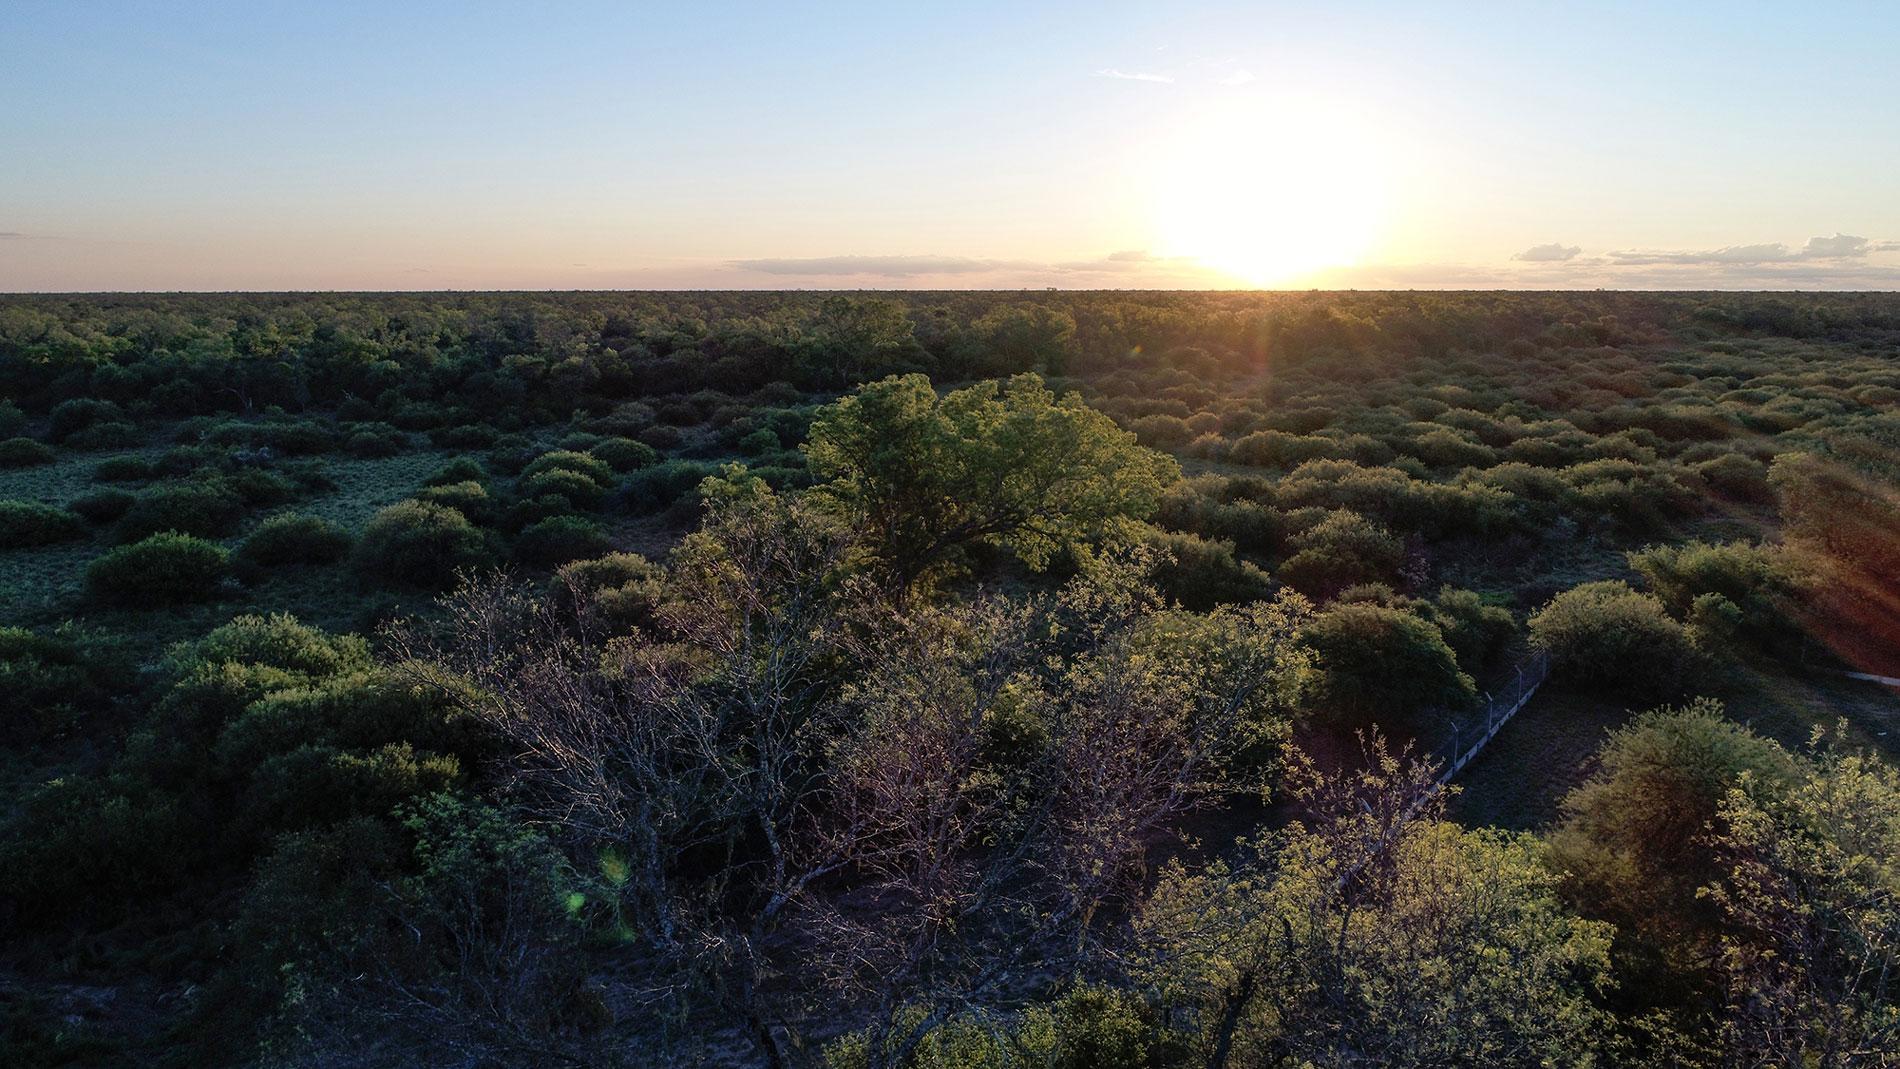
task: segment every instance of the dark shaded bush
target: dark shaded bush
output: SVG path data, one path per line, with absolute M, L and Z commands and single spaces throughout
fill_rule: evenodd
M 410 500 L 397 503 L 378 512 L 363 529 L 354 556 L 357 566 L 371 576 L 416 587 L 441 589 L 453 584 L 457 570 L 478 568 L 491 562 L 492 556 L 486 537 L 461 513 L 445 506 Z
M 1661 695 L 1688 690 L 1698 657 L 1689 636 L 1680 623 L 1670 617 L 1660 599 L 1634 590 L 1621 580 L 1587 583 L 1559 594 L 1530 617 L 1528 625 L 1531 643 L 1550 654 L 1554 673 L 1578 686 L 1638 695 Z
M 228 573 L 229 555 L 221 546 L 189 535 L 169 531 L 151 535 L 133 544 L 117 547 L 92 562 L 86 570 L 86 585 L 94 595 L 131 604 L 163 604 L 210 599 L 218 594 L 218 588 Z
M 564 498 L 574 509 L 593 509 L 604 499 L 605 491 L 601 483 L 582 472 L 564 468 L 550 468 L 524 475 L 518 483 L 518 492 L 525 498 L 540 498 L 552 495 Z
M 591 559 L 574 561 L 560 567 L 552 583 L 553 594 L 569 605 L 577 597 L 585 599 L 596 617 L 615 630 L 626 631 L 650 624 L 663 594 L 662 582 L 663 570 L 642 556 L 633 553 L 617 552 Z
M 243 516 L 246 509 L 244 498 L 222 479 L 201 479 L 189 481 L 161 483 L 142 491 L 119 522 L 114 536 L 122 543 L 134 542 L 163 530 L 207 537 L 231 534 Z
M 128 422 L 114 420 L 92 424 L 65 437 L 62 443 L 71 449 L 87 451 L 132 447 L 140 443 L 140 435 L 136 426 Z
M 93 476 L 95 480 L 103 482 L 129 482 L 149 480 L 159 474 L 152 463 L 141 457 L 135 456 L 121 456 L 106 459 L 100 462 L 94 467 Z
M 394 426 L 381 423 L 357 424 L 349 433 L 344 444 L 346 450 L 353 455 L 366 458 L 390 457 L 400 454 L 408 445 L 408 435 Z
M 474 523 L 485 525 L 494 521 L 498 512 L 498 502 L 489 495 L 484 485 L 473 480 L 449 484 L 429 486 L 414 495 L 415 500 L 452 508 L 461 513 Z
M 106 700 L 105 681 L 83 656 L 75 641 L 65 633 L 45 634 L 18 627 L 0 627 L 0 742 L 33 743 L 66 730 L 89 707 Z
M 84 523 L 80 516 L 70 511 L 41 503 L 16 500 L 0 500 L 0 549 L 15 549 L 52 544 L 81 537 L 84 533 Z
M 560 471 L 580 474 L 597 485 L 604 487 L 610 485 L 614 478 L 614 469 L 604 458 L 570 450 L 557 450 L 539 455 L 520 471 L 520 479 L 529 480 L 546 472 Z
M 256 467 L 238 467 L 219 476 L 219 481 L 250 506 L 267 506 L 285 503 L 297 495 L 299 487 L 289 479 L 273 471 Z
M 62 402 L 54 407 L 49 414 L 49 437 L 54 441 L 62 441 L 82 430 L 100 423 L 115 422 L 124 422 L 124 412 L 116 403 L 94 398 L 74 398 Z
M 623 491 L 628 508 L 637 514 L 659 511 L 668 508 L 691 494 L 705 478 L 717 474 L 720 466 L 712 461 L 670 460 L 659 465 L 634 472 L 626 481 Z
M 424 485 L 430 487 L 444 486 L 464 482 L 481 482 L 488 477 L 487 469 L 478 461 L 470 457 L 457 457 L 433 473 L 424 480 Z
M 1478 592 L 1444 586 L 1431 601 L 1421 603 L 1421 614 L 1436 624 L 1457 656 L 1459 664 L 1469 672 L 1475 673 L 1494 663 L 1518 635 L 1517 623 L 1508 609 L 1487 603 Z
M 1307 632 L 1307 642 L 1318 655 L 1321 673 L 1316 696 L 1321 706 L 1336 714 L 1360 717 L 1407 714 L 1434 708 L 1456 708 L 1470 703 L 1477 693 L 1473 679 L 1460 668 L 1455 654 L 1436 625 L 1402 609 L 1365 602 L 1337 603 L 1319 614 Z
M 433 445 L 446 449 L 485 449 L 494 445 L 500 434 L 494 427 L 478 424 L 464 424 L 432 429 L 427 433 Z
M 248 563 L 271 567 L 332 563 L 346 557 L 353 541 L 347 530 L 318 517 L 286 513 L 269 517 L 247 536 L 238 552 L 240 558 Z
M 1206 540 L 1192 534 L 1154 530 L 1146 534 L 1145 541 L 1161 552 L 1153 573 L 1154 581 L 1163 592 L 1189 609 L 1205 611 L 1217 605 L 1253 601 L 1272 596 L 1272 582 L 1268 575 L 1254 564 L 1238 559 L 1232 542 Z
M 44 444 L 33 439 L 21 437 L 15 437 L 0 441 L 0 469 L 22 468 L 52 463 L 55 458 L 54 451 Z
M 612 437 L 597 442 L 588 448 L 587 452 L 606 463 L 616 472 L 624 473 L 653 465 L 659 461 L 659 453 L 647 444 L 628 438 Z
M 136 500 L 135 495 L 127 491 L 114 488 L 103 488 L 81 496 L 70 503 L 70 508 L 91 523 L 98 524 L 108 523 L 121 518 Z
M 1275 572 L 1280 580 L 1310 596 L 1324 597 L 1351 585 L 1389 581 L 1395 578 L 1404 556 L 1403 545 L 1397 538 L 1364 517 L 1347 510 L 1333 510 L 1315 524 L 1289 538 L 1294 552 Z
M 611 545 L 604 528 L 597 522 L 579 516 L 563 515 L 547 517 L 527 527 L 516 537 L 514 549 L 517 559 L 532 565 L 550 567 L 587 557 L 595 557 L 609 550 Z

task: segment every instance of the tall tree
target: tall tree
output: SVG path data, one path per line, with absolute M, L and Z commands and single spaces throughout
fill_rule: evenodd
M 906 375 L 871 384 L 819 412 L 804 448 L 815 474 L 824 481 L 817 491 L 866 535 L 886 589 L 898 597 L 941 572 L 957 553 L 978 542 L 1008 548 L 1033 570 L 1045 567 L 1055 555 L 1124 519 L 1149 516 L 1180 471 L 1171 457 L 1145 449 L 1104 415 L 1087 407 L 1075 393 L 1056 397 L 1035 374 L 983 383 L 939 397 L 923 375 Z

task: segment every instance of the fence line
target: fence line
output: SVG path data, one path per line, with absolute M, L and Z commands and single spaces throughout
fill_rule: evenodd
M 1449 782 L 1484 749 L 1504 725 L 1522 709 L 1549 675 L 1550 663 L 1547 653 L 1539 652 L 1518 666 L 1510 687 L 1502 697 L 1494 698 L 1488 696 L 1482 719 L 1477 725 L 1477 733 L 1469 745 L 1461 745 L 1466 725 L 1454 724 L 1449 757 L 1437 781 L 1440 786 Z
M 1393 839 L 1429 801 L 1438 795 L 1462 769 L 1474 759 L 1512 717 L 1523 708 L 1549 675 L 1550 665 L 1548 654 L 1540 652 L 1518 665 L 1509 689 L 1502 698 L 1487 697 L 1481 728 L 1470 746 L 1460 748 L 1465 725 L 1454 723 L 1451 745 L 1453 756 L 1431 785 L 1412 801 L 1401 816 L 1385 831 L 1369 856 L 1356 862 L 1336 877 L 1335 886 L 1342 889 L 1355 878 L 1373 858 L 1384 853 Z

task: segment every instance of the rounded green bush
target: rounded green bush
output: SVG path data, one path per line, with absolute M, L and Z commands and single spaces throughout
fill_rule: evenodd
M 520 472 L 520 478 L 525 481 L 549 471 L 563 471 L 579 473 L 603 488 L 613 482 L 613 470 L 609 463 L 600 457 L 570 450 L 557 450 L 543 454 L 532 461 Z
M 481 567 L 492 560 L 486 537 L 463 514 L 447 506 L 412 500 L 397 503 L 378 512 L 364 528 L 355 555 L 357 566 L 369 575 L 418 587 L 440 589 L 454 583 L 456 571 Z
M 596 522 L 572 514 L 545 518 L 524 529 L 516 539 L 515 555 L 526 563 L 543 566 L 555 566 L 579 559 L 601 555 L 612 547 L 603 527 Z
M 137 456 L 120 456 L 106 459 L 96 465 L 93 472 L 94 480 L 102 482 L 132 482 L 148 480 L 157 475 L 157 470 L 149 461 Z
M 1660 599 L 1633 589 L 1625 582 L 1612 580 L 1587 583 L 1559 594 L 1528 619 L 1531 644 L 1551 655 L 1554 671 L 1582 686 L 1635 694 L 1657 695 L 1686 689 L 1687 677 L 1697 660 L 1689 633 L 1669 615 Z
M 487 478 L 486 468 L 478 461 L 469 457 L 457 457 L 424 480 L 424 485 L 428 487 L 446 486 L 466 482 L 474 482 L 479 483 Z
M 477 524 L 485 524 L 492 521 L 497 511 L 497 504 L 482 484 L 471 480 L 426 488 L 414 495 L 416 500 L 453 508 Z
M 62 402 L 50 411 L 50 437 L 56 441 L 62 441 L 84 429 L 103 423 L 124 421 L 124 414 L 118 405 L 106 400 L 91 398 L 75 398 Z
M 248 536 L 239 551 L 240 557 L 253 564 L 275 566 L 330 563 L 342 559 L 349 551 L 352 541 L 350 534 L 340 527 L 321 518 L 290 513 L 269 517 Z
M 137 499 L 131 492 L 114 488 L 103 488 L 77 498 L 68 507 L 91 523 L 98 524 L 109 523 L 122 517 Z
M 537 498 L 549 495 L 557 495 L 564 498 L 576 508 L 592 508 L 599 505 L 604 496 L 604 490 L 601 484 L 584 473 L 568 469 L 545 469 L 520 479 L 518 490 L 524 498 Z
M 0 500 L 0 549 L 14 549 L 45 545 L 78 538 L 84 533 L 84 523 L 81 517 L 70 511 L 36 502 L 13 500 Z
M 236 528 L 245 511 L 245 502 L 239 493 L 219 478 L 159 484 L 142 491 L 120 520 L 117 537 L 120 542 L 130 543 L 162 531 L 172 531 L 204 537 L 227 535 Z
M 1402 715 L 1427 709 L 1465 706 L 1476 696 L 1474 679 L 1460 669 L 1455 654 L 1436 625 L 1402 609 L 1362 602 L 1336 604 L 1317 616 L 1305 638 L 1318 655 L 1322 671 L 1318 688 L 1318 704 L 1337 713 L 1358 716 Z
M 129 422 L 114 420 L 91 425 L 66 437 L 63 444 L 72 449 L 88 451 L 131 447 L 139 444 L 140 436 L 137 427 Z
M 659 453 L 645 443 L 622 437 L 611 437 L 596 443 L 587 450 L 589 454 L 607 463 L 614 471 L 624 473 L 653 465 L 659 461 Z
M 215 543 L 173 531 L 155 534 L 133 544 L 115 548 L 89 564 L 86 574 L 86 585 L 95 595 L 114 600 L 143 603 L 171 603 L 209 599 L 216 595 L 218 586 L 228 573 L 229 553 Z
M 0 441 L 0 469 L 21 468 L 52 463 L 56 457 L 53 450 L 44 444 L 33 439 L 21 437 L 16 437 Z

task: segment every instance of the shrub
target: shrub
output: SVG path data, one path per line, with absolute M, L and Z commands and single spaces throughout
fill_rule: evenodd
M 114 488 L 104 488 L 81 496 L 70 503 L 69 507 L 89 522 L 96 524 L 108 523 L 121 518 L 137 499 L 131 492 Z
M 120 542 L 133 542 L 164 530 L 206 537 L 225 535 L 235 528 L 245 512 L 244 499 L 222 479 L 202 479 L 193 481 L 158 484 L 140 493 L 120 521 L 116 535 Z
M 1670 617 L 1660 599 L 1634 590 L 1625 582 L 1612 580 L 1587 583 L 1559 594 L 1529 618 L 1531 643 L 1551 656 L 1554 671 L 1577 685 L 1636 694 L 1661 694 L 1685 690 L 1686 676 L 1696 664 L 1695 650 L 1683 626 Z
M 1795 582 L 1783 552 L 1773 547 L 1742 542 L 1710 543 L 1697 540 L 1680 545 L 1655 545 L 1629 553 L 1626 559 L 1672 616 L 1686 621 L 1695 605 L 1705 595 L 1719 595 L 1741 615 L 1738 624 L 1754 640 L 1767 645 L 1789 636 L 1794 629 L 1790 614 L 1795 598 Z
M 607 463 L 614 471 L 624 473 L 647 467 L 659 462 L 659 453 L 646 444 L 625 437 L 613 437 L 599 441 L 588 449 L 589 454 Z
M 515 545 L 516 556 L 526 563 L 542 566 L 555 566 L 586 557 L 598 556 L 612 547 L 603 527 L 597 522 L 573 515 L 549 516 L 529 526 L 518 535 Z
M 455 509 L 476 524 L 485 525 L 494 521 L 499 505 L 482 484 L 471 480 L 457 483 L 427 487 L 414 495 L 414 499 Z
M 120 456 L 106 459 L 100 462 L 94 467 L 93 476 L 96 481 L 107 482 L 129 482 L 149 480 L 158 474 L 157 470 L 149 461 L 137 456 Z
M 29 438 L 15 437 L 0 441 L 0 469 L 21 468 L 52 463 L 56 457 L 53 450 L 44 444 Z
M 50 414 L 49 436 L 55 441 L 62 441 L 80 431 L 99 423 L 124 421 L 124 414 L 120 407 L 112 402 L 93 398 L 75 398 L 62 402 L 53 408 Z
M 760 428 L 741 437 L 738 444 L 740 451 L 748 455 L 755 456 L 779 451 L 783 446 L 777 434 L 768 428 Z
M 423 484 L 428 487 L 435 487 L 467 482 L 479 483 L 487 478 L 486 468 L 478 461 L 469 457 L 457 457 L 425 479 Z
M 441 449 L 479 449 L 492 447 L 500 436 L 499 432 L 486 425 L 472 424 L 438 428 L 428 431 L 430 441 Z
M 719 465 L 704 461 L 670 460 L 658 465 L 637 471 L 628 479 L 624 490 L 628 507 L 637 513 L 653 512 L 668 508 L 695 491 L 703 480 L 719 472 Z
M 570 601 L 576 595 L 589 599 L 593 613 L 619 631 L 649 624 L 662 595 L 662 570 L 644 557 L 634 553 L 616 552 L 586 560 L 577 560 L 559 567 L 553 585 L 556 596 Z
M 140 438 L 137 427 L 126 421 L 109 421 L 94 424 L 67 436 L 62 443 L 71 449 L 89 451 L 117 448 L 126 448 L 139 444 Z
M 1699 968 L 1687 959 L 1706 958 L 1713 947 L 1713 909 L 1699 890 L 1717 877 L 1719 860 L 1704 839 L 1728 793 L 1748 774 L 1757 788 L 1772 790 L 1793 780 L 1798 766 L 1781 747 L 1725 717 L 1721 703 L 1704 697 L 1684 707 L 1649 710 L 1613 733 L 1599 755 L 1595 774 L 1563 800 L 1561 821 L 1550 837 L 1552 864 L 1590 913 L 1615 921 L 1621 939 L 1627 938 L 1680 967 Z M 1646 954 L 1651 969 L 1663 964 Z
M 1768 480 L 1768 469 L 1761 463 L 1746 456 L 1732 452 L 1695 464 L 1692 468 L 1715 492 L 1731 499 L 1754 502 L 1773 501 L 1774 494 Z
M 601 484 L 586 474 L 575 470 L 550 467 L 524 476 L 518 483 L 519 493 L 525 498 L 537 498 L 553 495 L 563 498 L 576 508 L 587 509 L 597 507 L 604 497 L 604 490 Z
M 20 434 L 27 424 L 27 416 L 12 399 L 0 399 L 0 438 L 10 438 Z
M 1278 569 L 1278 578 L 1309 596 L 1325 596 L 1350 585 L 1385 581 L 1395 577 L 1403 560 L 1403 544 L 1389 532 L 1356 513 L 1346 510 L 1332 510 L 1318 523 L 1290 539 L 1295 552 Z
M 267 518 L 247 537 L 239 551 L 240 558 L 252 564 L 272 566 L 330 563 L 340 560 L 348 553 L 352 540 L 348 532 L 336 525 L 318 517 L 284 513 Z
M 1404 444 L 1405 451 L 1435 468 L 1488 467 L 1496 462 L 1496 454 L 1492 449 L 1448 428 L 1435 428 Z
M 1330 439 L 1292 434 L 1279 430 L 1264 430 L 1247 434 L 1234 442 L 1228 453 L 1228 460 L 1233 463 L 1261 467 L 1291 467 L 1313 459 L 1332 458 L 1339 455 L 1339 445 Z
M 458 569 L 478 568 L 493 559 L 485 536 L 461 513 L 443 505 L 411 500 L 397 503 L 378 512 L 365 527 L 355 552 L 356 565 L 369 575 L 422 588 L 445 588 L 453 582 Z
M 272 471 L 254 467 L 242 467 L 219 476 L 219 481 L 248 505 L 265 506 L 285 503 L 296 496 L 297 488 L 290 480 Z
M 1456 654 L 1460 665 L 1475 672 L 1495 661 L 1516 635 L 1517 623 L 1507 609 L 1486 603 L 1477 592 L 1444 586 L 1433 600 L 1422 605 L 1424 615 L 1437 625 Z
M 656 450 L 666 450 L 678 448 L 684 440 L 684 435 L 676 428 L 665 425 L 653 425 L 639 432 L 638 440 Z
M 1460 669 L 1455 655 L 1437 626 L 1408 611 L 1365 602 L 1335 604 L 1317 616 L 1307 634 L 1307 640 L 1319 658 L 1321 673 L 1317 694 L 1320 704 L 1334 712 L 1354 716 L 1402 715 L 1430 708 L 1464 706 L 1474 698 L 1477 690 L 1471 677 Z
M 78 538 L 85 532 L 81 517 L 67 510 L 39 503 L 15 500 L 0 500 L 0 549 L 15 549 L 45 545 Z
M 155 534 L 130 545 L 120 546 L 93 561 L 87 568 L 86 585 L 97 596 L 132 603 L 171 603 L 209 599 L 217 594 L 217 588 L 228 572 L 229 555 L 220 545 L 189 535 L 169 531 Z
M 103 699 L 103 690 L 74 642 L 63 633 L 43 634 L 18 627 L 0 627 L 0 742 L 34 742 L 69 727 L 84 706 Z
M 520 472 L 520 479 L 529 480 L 545 472 L 558 471 L 578 473 L 601 487 L 610 486 L 614 478 L 614 470 L 607 461 L 599 457 L 570 450 L 557 450 L 543 454 L 532 461 Z
M 356 456 L 368 458 L 389 457 L 400 453 L 408 446 L 408 435 L 395 427 L 382 423 L 357 424 L 344 443 L 346 450 Z
M 1268 575 L 1254 564 L 1238 559 L 1232 542 L 1206 540 L 1192 534 L 1154 530 L 1146 536 L 1146 541 L 1161 550 L 1160 559 L 1154 570 L 1154 580 L 1163 592 L 1189 609 L 1205 611 L 1219 604 L 1254 601 L 1271 596 L 1272 584 Z

